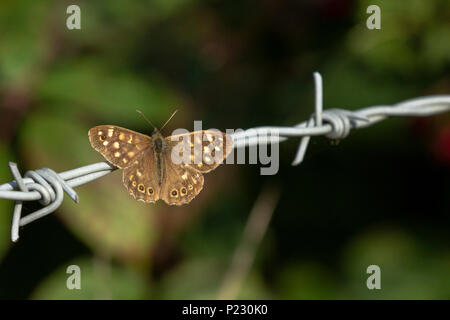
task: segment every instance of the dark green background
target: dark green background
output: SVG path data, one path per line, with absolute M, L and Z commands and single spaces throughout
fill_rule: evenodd
M 134 110 L 139 107 L 155 124 L 161 125 L 177 107 L 179 111 L 165 133 L 179 127 L 192 129 L 194 120 L 203 120 L 204 128 L 247 128 L 264 125 L 293 125 L 309 118 L 313 110 L 313 71 L 320 71 L 324 78 L 324 107 L 354 109 L 380 104 L 392 104 L 412 97 L 450 93 L 450 2 L 444 0 L 422 1 L 340 1 L 236 0 L 66 1 L 2 0 L 0 4 L 0 183 L 12 180 L 6 163 L 17 161 L 22 171 L 46 166 L 60 172 L 103 160 L 91 147 L 86 134 L 93 125 L 114 124 L 149 134 L 151 129 Z M 279 190 L 281 195 L 265 237 L 256 252 L 256 259 L 236 298 L 305 299 L 450 298 L 450 117 L 446 114 L 422 119 L 404 118 L 387 120 L 372 127 L 352 132 L 350 136 L 336 145 L 323 138 L 313 138 L 304 163 L 297 167 L 290 166 L 299 142 L 296 138 L 280 145 L 280 170 L 276 176 L 259 176 L 259 165 L 226 165 L 205 176 L 205 188 L 190 205 L 174 209 L 161 202 L 152 206 L 131 200 L 122 185 L 119 171 L 77 189 L 81 202 L 75 205 L 67 196 L 59 211 L 22 229 L 20 242 L 11 245 L 9 237 L 13 201 L 0 200 L 0 298 L 164 299 L 216 298 L 243 232 L 250 211 L 262 189 Z M 66 290 L 66 266 L 77 263 L 82 269 L 82 291 Z M 72 3 L 81 6 L 82 30 L 66 29 L 66 7 Z M 366 268 L 373 263 L 382 267 L 382 290 L 368 291 Z M 381 6 L 381 30 L 366 29 L 366 8 L 373 3 Z M 39 205 L 26 202 L 24 213 L 38 209 Z

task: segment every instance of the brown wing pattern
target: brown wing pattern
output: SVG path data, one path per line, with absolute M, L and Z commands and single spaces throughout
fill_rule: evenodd
M 136 200 L 153 203 L 160 198 L 160 187 L 159 187 L 153 152 L 150 148 L 143 152 L 139 158 L 135 160 L 130 166 L 124 169 L 123 176 L 123 182 L 129 193 Z
M 101 125 L 88 130 L 90 142 L 94 149 L 101 153 L 109 162 L 120 168 L 124 168 L 123 177 L 123 182 L 129 193 L 137 200 L 148 202 L 154 202 L 162 198 L 168 205 L 180 205 L 189 203 L 203 188 L 204 180 L 203 174 L 212 170 L 221 164 L 231 151 L 233 146 L 232 138 L 228 135 L 216 130 L 205 130 L 167 137 L 161 153 L 154 154 L 151 137 L 120 127 L 109 125 Z M 173 161 L 174 157 L 178 157 L 177 161 Z
M 89 130 L 89 139 L 93 148 L 104 156 L 107 161 L 120 168 L 125 168 L 131 165 L 141 154 L 145 149 L 149 148 L 151 139 L 149 136 L 141 134 L 131 130 L 111 125 L 102 125 L 94 127 Z
M 218 130 L 204 130 L 183 134 L 166 137 L 174 151 L 174 156 L 179 155 L 182 159 L 183 162 L 195 170 L 204 173 L 208 172 L 218 167 L 224 160 L 232 150 L 233 144 L 232 137 Z
M 178 205 L 178 206 L 189 203 L 203 188 L 204 180 L 203 175 L 185 164 L 177 165 L 173 164 L 170 160 L 165 161 L 165 173 L 166 175 L 162 186 L 161 187 L 160 197 L 169 205 Z

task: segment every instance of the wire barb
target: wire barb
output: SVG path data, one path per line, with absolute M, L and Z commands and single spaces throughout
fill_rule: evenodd
M 309 120 L 290 127 L 281 127 L 271 126 L 252 128 L 232 134 L 234 148 L 238 148 L 282 142 L 294 137 L 302 137 L 292 165 L 299 165 L 303 160 L 311 137 L 322 135 L 330 139 L 343 139 L 348 136 L 352 129 L 366 128 L 389 117 L 396 117 L 411 116 L 418 117 L 434 115 L 450 111 L 450 95 L 442 95 L 414 98 L 391 106 L 387 105 L 373 106 L 353 111 L 342 109 L 331 109 L 323 110 L 322 76 L 316 71 L 314 75 L 315 87 L 315 111 Z M 11 241 L 16 242 L 19 238 L 19 227 L 24 226 L 55 211 L 61 204 L 65 193 L 77 203 L 79 199 L 73 188 L 87 183 L 108 174 L 118 168 L 107 162 L 101 162 L 59 173 L 47 168 L 29 171 L 22 177 L 15 163 L 10 162 L 9 167 L 14 180 L 0 186 L 0 199 L 15 200 L 11 231 Z M 21 215 L 24 201 L 38 201 L 44 206 L 40 209 L 23 217 Z
M 16 242 L 19 238 L 19 228 L 29 223 L 45 216 L 55 211 L 62 204 L 64 191 L 78 204 L 79 199 L 77 194 L 73 188 L 96 179 L 111 172 L 117 168 L 108 163 L 104 162 L 91 165 L 60 173 L 59 174 L 48 168 L 44 168 L 28 172 L 22 177 L 15 163 L 10 162 L 9 165 L 14 180 L 0 186 L 0 199 L 6 199 L 15 200 L 11 232 L 11 241 Z M 38 200 L 44 207 L 23 217 L 21 215 L 23 201 L 35 201 Z M 17 189 L 21 191 L 14 191 Z

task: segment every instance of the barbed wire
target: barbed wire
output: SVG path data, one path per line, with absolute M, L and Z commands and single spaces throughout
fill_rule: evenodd
M 311 137 L 322 135 L 331 139 L 342 139 L 348 136 L 352 129 L 365 128 L 390 117 L 417 116 L 430 116 L 450 111 L 450 95 L 440 95 L 415 98 L 392 105 L 385 105 L 373 106 L 353 111 L 342 109 L 331 109 L 323 110 L 323 99 L 322 76 L 316 71 L 314 75 L 315 87 L 315 111 L 309 120 L 300 123 L 291 127 L 268 126 L 252 128 L 232 134 L 234 148 L 240 148 L 265 144 L 280 143 L 290 138 L 301 137 L 297 153 L 292 164 L 297 165 L 303 161 L 306 150 Z M 90 182 L 108 174 L 118 168 L 107 162 L 101 162 L 58 173 L 48 168 L 27 171 L 23 178 L 15 163 L 10 162 L 9 167 L 14 180 L 0 186 L 0 199 L 15 200 L 11 230 L 11 241 L 16 242 L 19 238 L 19 228 L 45 216 L 57 210 L 62 203 L 65 193 L 77 203 L 79 199 L 77 194 L 73 188 Z M 23 217 L 21 216 L 23 201 L 39 201 L 44 207 Z

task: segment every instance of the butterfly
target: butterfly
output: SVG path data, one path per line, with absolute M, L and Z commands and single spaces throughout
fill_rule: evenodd
M 149 203 L 153 203 L 160 199 L 164 200 L 167 204 L 179 206 L 190 202 L 202 190 L 204 183 L 203 174 L 213 170 L 219 166 L 232 150 L 233 144 L 231 136 L 217 130 L 204 130 L 164 137 L 156 127 L 151 136 L 146 135 L 127 129 L 112 125 L 100 125 L 90 129 L 88 134 L 91 145 L 97 151 L 102 154 L 105 159 L 117 167 L 123 169 L 123 182 L 130 195 L 137 200 Z

